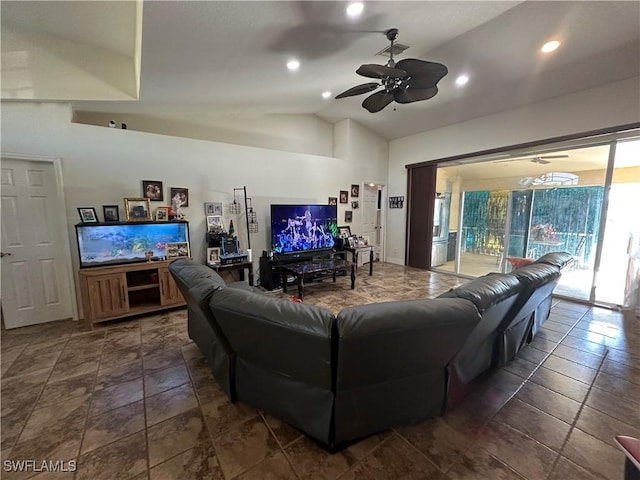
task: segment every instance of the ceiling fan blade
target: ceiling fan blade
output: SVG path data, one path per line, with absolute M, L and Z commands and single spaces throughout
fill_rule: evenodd
M 371 82 L 355 86 L 337 95 L 335 99 L 345 98 L 346 97 L 364 94 L 376 89 L 381 85 L 378 83 Z
M 373 94 L 368 97 L 362 102 L 362 106 L 366 109 L 371 113 L 375 113 L 380 111 L 390 104 L 394 99 L 393 94 L 384 90 L 383 91 L 377 92 Z
M 401 78 L 406 76 L 406 71 L 400 69 L 388 67 L 389 66 L 374 64 L 362 64 L 355 72 L 360 75 L 371 78 L 383 78 L 387 77 L 394 78 Z
M 542 157 L 536 157 L 529 160 L 533 163 L 541 164 L 542 165 L 546 165 L 551 163 L 551 161 L 547 160 Z
M 403 80 L 403 84 L 413 88 L 423 89 L 427 89 L 436 85 L 448 72 L 447 67 L 443 64 L 416 59 L 405 59 L 400 61 L 396 64 L 396 68 L 407 71 L 407 78 Z
M 428 88 L 424 89 L 410 88 L 395 88 L 393 91 L 394 100 L 399 103 L 403 104 L 430 99 L 438 93 L 438 88 L 435 86 Z

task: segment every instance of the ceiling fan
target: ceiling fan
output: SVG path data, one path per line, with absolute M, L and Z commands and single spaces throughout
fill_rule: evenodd
M 545 165 L 550 164 L 552 159 L 569 158 L 569 155 L 563 154 L 565 155 L 559 155 L 537 156 L 529 158 L 521 158 L 501 160 L 497 160 L 492 163 L 503 163 L 517 161 L 525 161 L 527 160 L 533 163 Z
M 390 28 L 383 33 L 391 43 L 390 52 L 390 58 L 386 65 L 370 64 L 363 64 L 355 72 L 364 77 L 380 79 L 380 81 L 361 84 L 353 87 L 341 93 L 334 98 L 338 99 L 363 94 L 383 87 L 383 89 L 369 96 L 362 102 L 362 106 L 371 113 L 379 112 L 393 101 L 400 103 L 410 103 L 430 99 L 438 93 L 437 83 L 448 73 L 447 67 L 441 64 L 417 59 L 403 59 L 396 63 L 393 58 L 394 42 L 398 34 L 398 28 Z

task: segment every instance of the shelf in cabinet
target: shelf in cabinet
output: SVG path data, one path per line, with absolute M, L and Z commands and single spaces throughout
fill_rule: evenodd
M 150 283 L 152 284 L 147 284 L 139 285 L 128 287 L 127 291 L 137 291 L 149 289 L 155 289 L 159 288 L 159 283 Z

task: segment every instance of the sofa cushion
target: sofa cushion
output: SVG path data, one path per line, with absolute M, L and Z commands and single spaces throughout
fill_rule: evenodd
M 325 308 L 308 304 L 298 303 L 264 294 L 254 293 L 234 288 L 227 288 L 212 296 L 209 306 L 237 355 L 274 373 L 331 389 L 331 341 L 335 320 L 333 313 Z
M 492 306 L 517 293 L 521 286 L 519 279 L 513 275 L 495 273 L 477 278 L 442 294 L 437 298 L 463 298 L 470 301 L 475 304 L 480 313 L 483 313 Z
M 534 261 L 535 264 L 546 264 L 555 266 L 562 269 L 574 260 L 574 256 L 569 253 L 565 252 L 552 252 L 548 253 Z
M 540 285 L 548 282 L 560 276 L 560 270 L 558 267 L 548 264 L 532 264 L 522 267 L 510 272 L 510 274 L 515 276 L 524 283 L 536 285 Z

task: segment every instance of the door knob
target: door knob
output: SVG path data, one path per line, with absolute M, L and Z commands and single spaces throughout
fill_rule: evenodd
M 10 253 L 0 252 L 0 258 L 1 258 L 5 256 L 9 256 L 13 254 Z

